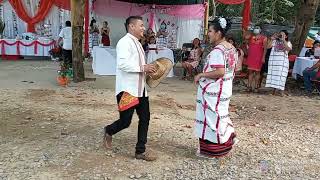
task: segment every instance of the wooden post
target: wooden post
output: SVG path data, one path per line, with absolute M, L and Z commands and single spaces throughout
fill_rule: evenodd
M 82 44 L 83 36 L 84 14 L 85 0 L 71 0 L 71 6 L 72 26 L 72 53 L 73 61 L 72 59 L 73 69 L 73 81 L 77 83 L 85 80 L 84 68 L 83 63 L 84 58 L 83 55 L 83 48 Z
M 204 25 L 204 35 L 203 40 L 205 40 L 206 42 L 207 38 L 208 27 L 209 15 L 209 4 L 208 0 L 205 1 L 206 5 L 205 10 Z
M 213 10 L 212 17 L 215 18 L 216 17 L 217 3 L 216 4 L 215 0 L 212 0 L 213 7 L 212 10 Z

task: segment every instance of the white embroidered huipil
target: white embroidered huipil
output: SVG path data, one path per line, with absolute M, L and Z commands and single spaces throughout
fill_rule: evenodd
M 132 95 L 136 97 L 142 97 L 145 88 L 145 96 L 147 96 L 147 91 L 145 87 L 145 74 L 143 71 L 143 67 L 145 64 L 145 53 L 141 44 L 136 37 L 128 33 L 122 38 L 121 38 L 117 44 L 116 50 L 117 54 L 117 58 L 116 81 L 116 95 L 123 91 L 127 92 Z

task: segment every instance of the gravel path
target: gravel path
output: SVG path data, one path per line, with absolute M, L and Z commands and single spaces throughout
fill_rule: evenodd
M 59 88 L 53 84 L 46 86 L 42 81 L 45 77 L 45 71 L 39 67 L 40 78 L 30 79 L 38 85 L 34 87 L 29 84 L 15 88 L 11 82 L 10 87 L 0 88 L 0 180 L 24 179 L 102 179 L 219 179 L 320 179 L 319 171 L 320 167 L 320 102 L 316 97 L 311 98 L 292 95 L 284 97 L 270 96 L 265 93 L 259 95 L 255 94 L 247 94 L 236 91 L 231 101 L 231 115 L 240 142 L 235 147 L 228 157 L 212 160 L 200 159 L 195 156 L 197 142 L 193 134 L 193 120 L 195 113 L 195 86 L 188 82 L 183 82 L 176 79 L 168 80 L 158 88 L 150 91 L 151 105 L 151 119 L 148 141 L 148 147 L 158 154 L 159 159 L 154 162 L 147 162 L 134 159 L 134 147 L 136 142 L 137 128 L 137 118 L 135 114 L 131 127 L 114 136 L 114 149 L 108 152 L 101 146 L 103 126 L 118 118 L 114 96 L 113 85 L 113 78 L 99 78 L 95 81 L 85 82 L 66 88 Z M 54 65 L 45 62 L 43 66 L 53 69 Z M 8 70 L 1 67 L 0 70 Z

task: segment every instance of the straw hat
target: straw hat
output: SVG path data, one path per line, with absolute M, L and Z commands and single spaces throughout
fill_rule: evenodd
M 146 81 L 149 87 L 154 88 L 158 86 L 163 79 L 167 77 L 168 73 L 169 73 L 173 66 L 173 64 L 170 59 L 164 58 L 160 58 L 158 59 L 151 64 L 154 64 L 156 67 L 156 72 L 152 74 L 148 74 L 147 77 Z

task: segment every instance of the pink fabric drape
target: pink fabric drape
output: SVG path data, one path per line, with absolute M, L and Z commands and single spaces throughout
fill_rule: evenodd
M 216 0 L 219 2 L 225 4 L 240 4 L 245 2 L 247 0 Z
M 54 0 L 54 4 L 58 7 L 62 9 L 69 10 L 71 10 L 71 1 L 69 0 Z
M 131 15 L 137 15 L 141 16 L 141 15 L 152 12 L 156 12 L 166 14 L 173 16 L 176 16 L 181 18 L 200 19 L 204 18 L 205 7 L 204 4 L 186 5 L 156 5 L 154 9 L 150 7 L 153 5 L 140 5 L 132 3 L 124 2 L 113 0 L 96 0 L 94 3 L 94 9 L 95 13 L 102 16 L 121 17 L 127 17 Z
M 149 28 L 150 28 L 154 30 L 153 28 L 154 26 L 154 22 L 155 14 L 154 13 L 150 13 L 149 22 Z

